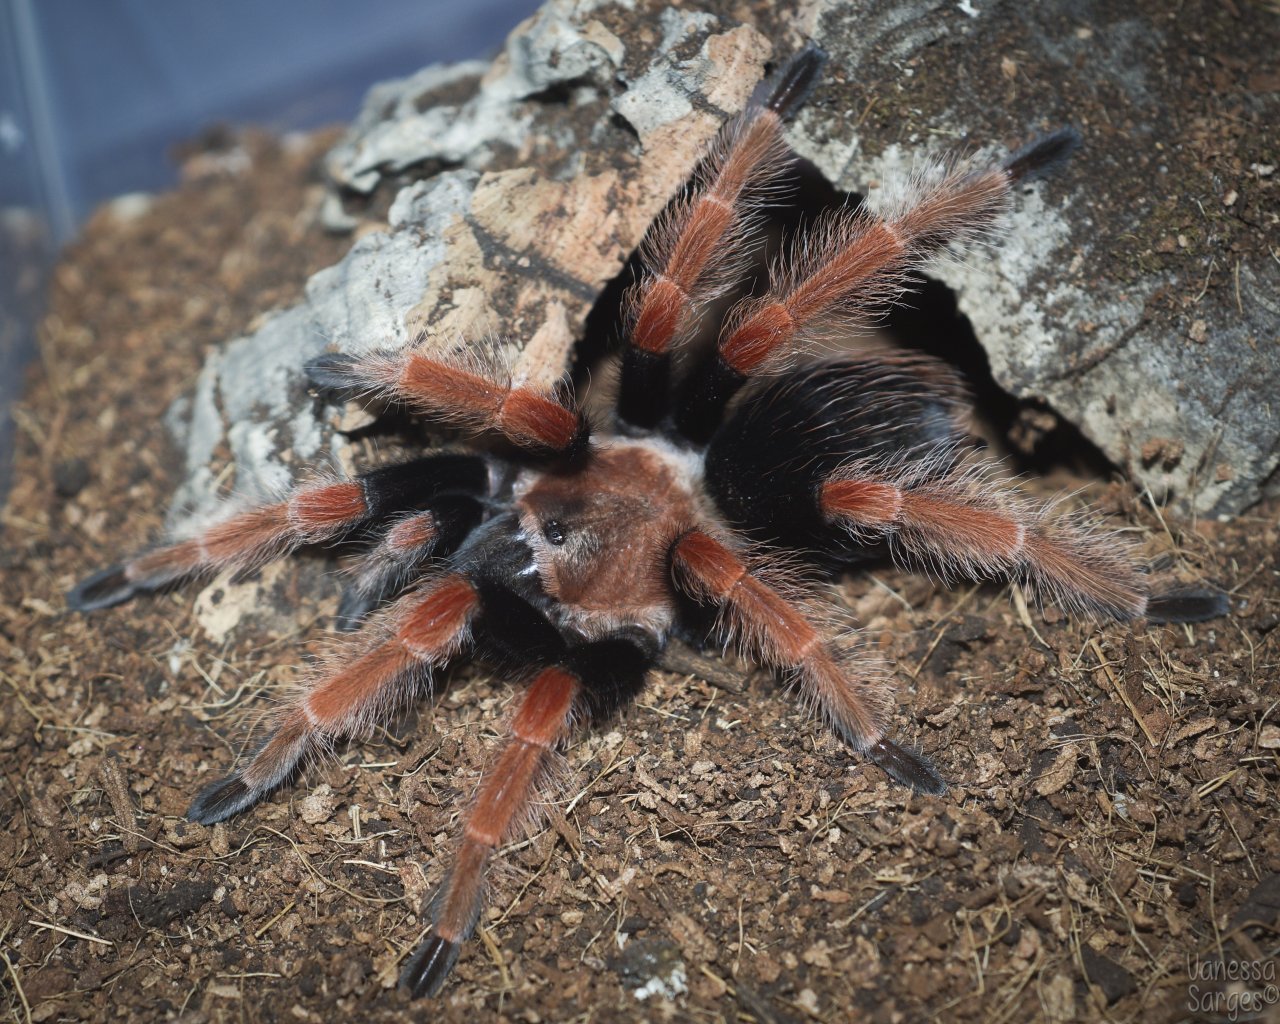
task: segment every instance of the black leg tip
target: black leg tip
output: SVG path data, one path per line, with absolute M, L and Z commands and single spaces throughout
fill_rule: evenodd
M 321 391 L 328 392 L 349 392 L 356 386 L 352 371 L 357 362 L 356 357 L 339 353 L 333 353 L 320 356 L 305 365 L 305 372 L 312 386 Z
M 791 117 L 807 100 L 817 83 L 828 58 L 826 51 L 813 41 L 809 42 L 777 70 L 762 86 L 760 98 L 764 105 L 785 119 Z
M 436 995 L 456 963 L 460 953 L 460 944 L 445 939 L 432 931 L 407 961 L 400 976 L 400 984 L 414 999 Z
M 883 769 L 891 778 L 918 793 L 929 795 L 941 795 L 947 791 L 947 784 L 923 755 L 902 747 L 887 739 L 882 739 L 866 751 L 867 757 Z
M 203 825 L 210 825 L 228 818 L 252 805 L 259 797 L 244 782 L 239 774 L 233 774 L 203 788 L 193 801 L 187 812 L 188 820 Z
M 1145 615 L 1149 621 L 1161 623 L 1197 622 L 1226 616 L 1231 608 L 1227 594 L 1209 587 L 1187 587 L 1169 589 L 1152 595 L 1149 599 Z
M 1009 155 L 1001 165 L 1014 180 L 1032 180 L 1051 174 L 1069 159 L 1082 144 L 1082 136 L 1075 128 L 1067 126 L 1040 136 Z
M 66 596 L 67 607 L 74 611 L 87 612 L 118 605 L 134 597 L 142 588 L 127 578 L 124 564 L 103 569 L 80 582 Z

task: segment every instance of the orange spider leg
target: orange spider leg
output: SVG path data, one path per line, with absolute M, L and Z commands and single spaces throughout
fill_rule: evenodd
M 481 603 L 474 585 L 458 574 L 445 576 L 402 598 L 366 630 L 389 629 L 390 635 L 341 666 L 319 674 L 280 715 L 271 736 L 241 770 L 201 790 L 188 812 L 189 819 L 206 825 L 224 819 L 252 805 L 287 778 L 301 760 L 339 736 L 351 734 L 405 700 L 413 691 L 413 680 L 448 661 L 467 642 L 470 625 Z
M 747 190 L 777 176 L 786 166 L 786 150 L 782 140 L 782 117 L 769 107 L 753 108 L 727 126 L 718 143 L 723 152 L 713 154 L 704 175 L 704 184 L 687 201 L 680 203 L 652 228 L 646 260 L 649 271 L 631 298 L 634 309 L 628 342 L 646 353 L 666 353 L 698 302 L 714 296 L 718 289 L 705 287 L 708 278 L 727 259 L 732 258 L 742 239 L 745 217 L 744 200 L 751 194 Z
M 790 152 L 782 137 L 783 124 L 812 87 L 826 58 L 820 49 L 810 45 L 785 66 L 765 87 L 765 98 L 753 97 L 746 110 L 723 128 L 700 169 L 691 196 L 676 203 L 656 221 L 647 234 L 642 251 L 643 277 L 627 298 L 627 325 L 619 413 L 626 421 L 650 427 L 665 413 L 671 348 L 693 320 L 697 310 L 723 293 L 740 275 L 756 207 L 790 163 Z
M 488 472 L 482 460 L 475 456 L 435 455 L 369 471 L 350 481 L 312 483 L 300 487 L 278 502 L 249 509 L 209 527 L 195 537 L 146 552 L 85 579 L 68 594 L 68 605 L 76 610 L 87 611 L 120 603 L 140 593 L 155 590 L 187 577 L 222 568 L 250 569 L 282 556 L 302 545 L 321 543 L 339 538 L 363 523 L 424 503 L 443 490 L 483 495 L 488 487 Z
M 380 539 L 349 567 L 352 581 L 344 590 L 337 614 L 337 624 L 340 629 L 355 629 L 372 609 L 413 578 L 429 560 L 442 552 L 454 549 L 479 523 L 483 514 L 483 504 L 476 496 L 453 494 L 432 499 L 427 509 L 398 516 L 382 531 Z
M 958 452 L 949 447 L 911 461 L 862 460 L 845 468 L 821 485 L 818 502 L 824 515 L 862 540 L 888 540 L 894 553 L 913 566 L 936 569 L 943 577 L 955 572 L 975 580 L 1003 577 L 1026 582 L 1041 599 L 1048 598 L 1068 608 L 1127 620 L 1145 614 L 1148 589 L 1127 545 L 1112 532 L 1100 529 L 1088 518 L 1054 515 L 1050 507 L 1024 498 L 981 463 L 966 467 L 957 461 Z
M 932 182 L 921 178 L 896 206 L 878 217 L 863 211 L 838 211 L 817 222 L 802 246 L 796 246 L 772 268 L 772 289 L 762 297 L 743 300 L 728 315 L 715 353 L 696 376 L 679 409 L 680 432 L 693 440 L 706 441 L 718 423 L 723 408 L 748 378 L 779 369 L 807 340 L 830 335 L 843 335 L 865 326 L 874 312 L 895 300 L 907 282 L 907 274 L 935 257 L 948 243 L 969 241 L 990 230 L 1009 203 L 1012 183 L 1064 158 L 1074 147 L 1076 135 L 1069 131 L 1049 134 L 998 165 L 977 172 L 954 167 Z
M 736 553 L 700 529 L 682 534 L 671 551 L 676 583 L 692 597 L 721 607 L 732 631 L 749 652 L 771 666 L 796 677 L 826 713 L 842 736 L 858 750 L 865 750 L 883 736 L 887 696 L 883 680 L 870 675 L 855 679 L 850 676 L 846 658 L 837 648 L 832 637 L 811 622 L 782 595 L 754 575 Z
M 885 736 L 885 719 L 891 699 L 886 678 L 859 668 L 850 650 L 842 649 L 830 631 L 812 623 L 788 599 L 754 575 L 738 554 L 697 528 L 680 536 L 672 549 L 672 568 L 677 585 L 691 597 L 720 607 L 734 636 L 748 653 L 797 680 L 807 697 L 812 699 L 844 741 L 871 758 L 896 779 L 924 793 L 941 793 L 947 786 L 923 757 L 899 746 Z
M 400 983 L 416 997 L 436 993 L 457 959 L 462 944 L 472 933 L 484 902 L 484 885 L 487 865 L 495 849 L 513 835 L 530 814 L 531 806 L 554 750 L 568 732 L 581 688 L 578 678 L 564 668 L 546 668 L 532 681 L 511 721 L 508 740 L 485 777 L 469 813 L 452 867 L 431 905 L 432 929 L 404 967 Z
M 354 481 L 305 485 L 285 500 L 245 511 L 207 529 L 196 537 L 147 552 L 86 579 L 68 594 L 68 606 L 85 612 L 119 603 L 139 592 L 158 589 L 168 584 L 205 571 L 231 567 L 249 569 L 283 555 L 301 545 L 326 541 L 341 535 L 368 516 L 368 507 L 360 482 Z
M 359 356 L 338 354 L 321 357 L 308 365 L 308 374 L 318 386 L 332 388 L 358 388 L 399 400 L 439 421 L 473 431 L 496 431 L 514 444 L 532 452 L 578 458 L 589 450 L 589 427 L 583 414 L 552 394 L 534 388 L 513 384 L 501 372 L 476 360 L 432 356 L 411 349 L 403 352 L 385 352 Z

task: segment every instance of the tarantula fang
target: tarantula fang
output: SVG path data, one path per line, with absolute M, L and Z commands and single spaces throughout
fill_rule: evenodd
M 920 356 L 798 359 L 822 337 L 855 329 L 902 293 L 907 276 L 945 248 L 991 233 L 1016 184 L 1064 161 L 1080 140 L 1069 128 L 1043 136 L 990 167 L 947 165 L 921 176 L 877 214 L 853 208 L 831 211 L 774 262 L 765 292 L 732 305 L 713 350 L 677 383 L 673 359 L 703 312 L 737 282 L 761 205 L 774 195 L 789 158 L 782 125 L 813 88 L 826 57 L 811 44 L 782 66 L 722 132 L 685 195 L 675 201 L 646 237 L 643 274 L 628 296 L 616 421 L 609 432 L 594 432 L 566 389 L 548 393 L 513 383 L 492 367 L 436 344 L 367 356 L 329 355 L 309 367 L 316 386 L 378 393 L 443 422 L 505 441 L 506 450 L 443 451 L 339 481 L 320 481 L 91 576 L 69 592 L 70 608 L 92 611 L 218 568 L 252 568 L 297 547 L 357 536 L 370 541 L 339 609 L 344 624 L 360 623 L 348 655 L 317 667 L 242 767 L 198 793 L 187 815 L 200 824 L 220 821 L 253 806 L 339 737 L 367 729 L 430 689 L 434 672 L 468 651 L 503 673 L 530 679 L 468 812 L 451 868 L 426 909 L 430 933 L 404 965 L 402 983 L 415 997 L 439 991 L 481 914 L 488 862 L 532 814 L 559 746 L 581 720 L 600 720 L 634 700 L 673 634 L 701 637 L 715 624 L 729 643 L 791 680 L 848 744 L 914 790 L 940 794 L 946 785 L 928 760 L 888 737 L 892 693 L 885 677 L 812 602 L 812 585 L 878 552 L 946 578 L 1007 579 L 1072 610 L 1118 619 L 1195 620 L 1222 614 L 1226 599 L 1206 587 L 1157 591 L 1124 543 L 1085 513 L 1061 513 L 1021 495 L 970 449 L 959 421 L 964 392 L 948 368 Z

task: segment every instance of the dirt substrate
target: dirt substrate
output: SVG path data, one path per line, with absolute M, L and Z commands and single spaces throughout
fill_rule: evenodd
M 190 387 L 206 350 L 299 295 L 307 274 L 337 259 L 347 244 L 317 229 L 319 139 L 294 144 L 228 139 L 190 161 L 188 184 L 144 209 L 100 213 L 57 271 L 38 369 L 20 411 L 15 486 L 4 515 L 0 728 L 0 943 L 5 1007 L 14 1020 L 755 1020 L 1160 1020 L 1229 1008 L 1214 962 L 1274 972 L 1280 895 L 1277 507 L 1271 504 L 1230 524 L 1178 522 L 1147 507 L 1124 485 L 1056 478 L 1038 491 L 1079 483 L 1155 556 L 1170 555 L 1181 573 L 1220 581 L 1233 594 L 1232 616 L 1197 627 L 1100 626 L 1022 610 L 999 588 L 944 589 L 889 569 L 847 579 L 840 591 L 896 672 L 901 734 L 929 754 L 955 786 L 942 798 L 913 797 L 849 754 L 770 677 L 731 665 L 658 675 L 636 709 L 569 747 L 567 781 L 544 829 L 506 851 L 481 928 L 439 1003 L 413 1012 L 394 984 L 399 963 L 421 934 L 417 906 L 441 876 L 458 822 L 510 693 L 501 683 L 460 672 L 443 697 L 231 822 L 205 829 L 182 818 L 192 793 L 230 765 L 251 726 L 323 643 L 337 588 L 323 556 L 304 556 L 246 585 L 266 587 L 263 614 L 210 639 L 232 585 L 197 586 L 89 617 L 65 614 L 62 594 L 81 576 L 154 537 L 179 474 L 161 413 Z

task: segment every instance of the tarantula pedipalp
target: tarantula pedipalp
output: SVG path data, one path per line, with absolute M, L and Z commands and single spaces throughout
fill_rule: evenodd
M 345 623 L 364 620 L 348 655 L 317 668 L 243 767 L 199 793 L 188 814 L 202 824 L 223 820 L 263 799 L 310 755 L 399 709 L 430 684 L 433 672 L 468 649 L 501 672 L 530 679 L 509 722 L 509 736 L 474 798 L 450 872 L 429 907 L 430 933 L 404 967 L 403 983 L 415 996 L 439 990 L 481 913 L 487 863 L 533 809 L 556 748 L 580 718 L 600 719 L 633 700 L 673 633 L 705 631 L 710 615 L 745 652 L 790 678 L 846 741 L 906 785 L 935 794 L 946 787 L 930 763 L 888 737 L 889 683 L 812 605 L 806 586 L 885 548 L 909 565 L 951 576 L 1014 579 L 1059 604 L 1115 618 L 1197 619 L 1222 612 L 1221 595 L 1197 589 L 1157 593 L 1123 544 L 1085 517 L 1059 514 L 1020 496 L 967 450 L 958 419 L 963 393 L 948 369 L 911 356 L 797 361 L 815 338 L 854 327 L 901 292 L 905 275 L 947 246 L 991 231 L 1017 181 L 1042 173 L 1075 147 L 1069 130 L 1046 135 L 990 168 L 953 166 L 914 182 L 908 199 L 881 212 L 835 211 L 792 246 L 771 270 L 768 291 L 732 307 L 714 350 L 673 388 L 673 358 L 702 312 L 733 283 L 754 228 L 754 214 L 788 162 L 781 126 L 813 86 L 824 58 L 810 46 L 781 68 L 723 133 L 689 190 L 650 232 L 643 275 L 629 297 L 616 424 L 594 433 L 567 393 L 546 394 L 507 380 L 490 366 L 420 347 L 365 357 L 326 356 L 309 368 L 318 387 L 376 391 L 456 426 L 499 436 L 520 454 L 501 458 L 480 450 L 437 453 L 345 480 L 316 483 L 87 578 L 68 595 L 71 607 L 91 611 L 221 566 L 251 567 L 296 547 L 364 533 L 374 538 L 339 609 Z

